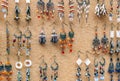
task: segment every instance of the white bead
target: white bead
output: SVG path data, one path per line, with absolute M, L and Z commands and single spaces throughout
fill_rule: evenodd
M 110 38 L 114 38 L 114 31 L 110 31 Z
M 19 3 L 19 0 L 15 0 L 15 3 Z
M 20 70 L 21 68 L 22 70 L 22 65 L 23 67 L 22 62 L 18 61 L 20 62 L 16 62 L 16 65 L 15 63 L 16 68 Z
M 112 17 L 110 15 L 109 20 L 110 21 L 112 21 Z
M 27 59 L 28 60 L 25 60 L 24 64 L 27 68 L 28 67 L 32 66 L 32 61 Z
M 118 17 L 117 20 L 118 24 L 120 21 L 120 17 Z
M 30 0 L 26 0 L 26 3 L 30 3 Z
M 116 31 L 116 37 L 119 38 L 120 38 L 120 31 Z

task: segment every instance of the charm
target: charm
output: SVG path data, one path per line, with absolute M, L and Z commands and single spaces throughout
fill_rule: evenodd
M 114 59 L 110 58 L 109 69 L 108 67 L 108 71 L 111 75 L 114 71 L 114 67 L 113 60 Z
M 58 14 L 60 21 L 63 21 L 64 17 L 64 0 L 60 0 L 58 3 L 57 8 L 58 6 Z
M 58 36 L 54 27 L 53 30 L 51 34 L 51 42 L 53 43 L 57 43 L 58 41 Z
M 91 75 L 89 71 L 89 65 L 91 62 L 88 57 L 88 54 L 87 53 L 91 53 L 88 51 L 86 51 L 86 54 L 87 59 L 85 60 L 86 68 L 86 74 L 85 75 L 88 80 L 89 81 L 90 81 L 90 77 Z
M 82 64 L 82 60 L 80 58 L 80 54 L 79 53 L 82 53 L 79 51 L 78 50 L 78 60 L 76 61 L 77 65 L 77 70 L 76 68 L 77 72 L 76 74 L 77 80 L 75 81 L 82 81 L 81 74 L 81 69 L 80 65 Z
M 40 69 L 40 77 L 42 81 L 47 81 L 48 80 L 47 73 L 47 67 L 48 67 L 46 62 L 44 60 L 44 56 L 41 56 L 41 58 L 43 58 L 42 62 L 39 67 Z
M 46 43 L 46 37 L 43 27 L 39 36 L 39 43 L 42 45 Z
M 43 16 L 45 12 L 45 2 L 44 4 L 43 0 L 38 0 L 37 4 L 37 8 L 38 18 L 45 18 Z
M 70 30 L 68 34 L 68 38 L 69 36 L 68 40 L 68 44 L 70 51 L 71 52 L 72 52 L 72 48 L 73 44 L 72 46 L 74 39 L 74 32 L 72 28 L 72 24 L 70 24 Z
M 4 14 L 4 18 L 6 18 L 8 14 L 8 0 L 2 0 L 2 5 L 1 3 L 2 9 L 2 13 Z
M 54 61 L 51 65 L 51 68 L 52 72 L 51 79 L 53 81 L 57 81 L 58 77 L 58 72 L 59 66 L 55 59 L 56 57 L 55 55 L 54 57 Z
M 17 81 L 22 81 L 22 76 L 21 71 L 18 71 L 17 74 Z
M 54 18 L 54 10 L 55 12 L 54 7 L 54 3 L 51 1 L 53 0 L 49 0 L 46 6 L 47 8 L 46 14 L 48 18 L 46 19 Z
M 69 21 L 72 22 L 74 18 L 74 10 L 75 12 L 74 8 L 74 4 L 73 0 L 69 0 Z
M 117 59 L 115 71 L 118 73 L 120 73 L 120 60 L 118 56 Z
M 26 21 L 28 21 L 28 23 L 31 19 L 31 10 L 29 4 L 27 5 L 26 14 Z
M 100 80 L 104 81 L 102 80 L 106 79 L 104 78 L 105 72 L 104 65 L 105 67 L 105 58 L 103 56 L 100 62 L 99 61 L 100 65 Z
M 97 52 L 97 50 L 98 52 L 101 47 L 100 46 L 100 40 L 98 38 L 97 30 L 96 28 L 95 34 L 95 38 L 94 38 L 92 43 L 93 47 L 93 50 L 96 54 Z
M 104 33 L 103 31 L 104 36 L 102 37 L 101 42 L 102 52 L 106 54 L 108 51 L 108 46 L 109 42 L 107 37 L 106 34 L 105 29 L 106 31 L 106 26 L 105 24 Z
M 99 77 L 98 71 L 99 67 L 98 69 L 98 62 L 95 58 L 94 60 L 94 68 L 95 66 L 94 73 L 94 81 L 99 81 L 98 75 Z
M 20 19 L 19 14 L 20 16 L 20 10 L 18 4 L 19 3 L 16 3 L 15 10 L 15 16 L 14 20 L 18 21 Z

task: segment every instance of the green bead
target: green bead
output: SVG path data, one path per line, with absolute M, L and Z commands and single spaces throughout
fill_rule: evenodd
M 66 38 L 66 33 L 60 33 L 60 38 L 63 40 L 67 39 Z
M 69 33 L 69 37 L 72 38 L 74 37 L 74 32 L 70 31 Z

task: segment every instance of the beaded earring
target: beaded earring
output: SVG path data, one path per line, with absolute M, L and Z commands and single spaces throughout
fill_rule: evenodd
M 44 56 L 41 56 L 42 61 L 39 67 L 40 69 L 40 77 L 42 81 L 47 81 L 48 80 L 47 73 L 47 67 L 48 67 L 46 62 L 44 60 Z
M 102 58 L 99 63 L 100 63 L 100 68 L 99 66 L 100 70 L 100 80 L 104 80 L 105 78 L 104 79 L 105 72 L 105 68 L 104 70 L 105 64 L 105 58 L 103 56 Z
M 96 26 L 95 34 L 95 38 L 94 38 L 92 43 L 93 47 L 93 52 L 94 50 L 95 54 L 97 53 L 98 55 L 97 50 L 98 52 L 101 47 L 100 46 L 100 41 L 98 37 L 97 28 Z
M 103 2 L 101 4 L 99 0 L 97 0 L 97 4 L 95 8 L 95 14 L 99 17 L 104 16 L 108 13 L 107 12 L 105 4 L 105 0 L 101 1 Z
M 94 81 L 99 81 L 98 75 L 99 77 L 98 70 L 99 70 L 98 66 L 98 62 L 96 58 L 94 60 L 94 68 L 95 66 L 94 73 Z
M 49 0 L 47 4 L 46 3 L 47 11 L 46 10 L 47 19 L 55 18 L 54 17 L 54 11 L 55 13 L 54 6 L 54 2 L 53 4 L 52 0 Z
M 53 81 L 57 81 L 58 77 L 58 73 L 59 67 L 58 63 L 57 63 L 55 58 L 57 57 L 55 55 L 54 57 L 54 61 L 51 65 L 52 75 L 51 76 L 51 80 Z
M 30 4 L 30 0 L 26 0 L 26 6 L 27 4 L 26 13 L 26 21 L 28 21 L 28 23 L 31 19 L 31 11 Z
M 103 36 L 101 40 L 101 44 L 102 52 L 106 54 L 107 54 L 108 50 L 108 46 L 109 42 L 107 37 L 106 34 L 105 29 L 106 31 L 106 23 L 105 25 L 103 33 Z
M 38 16 L 36 17 L 40 18 L 44 18 L 45 10 L 45 4 L 43 0 L 38 0 L 37 3 L 37 10 Z
M 85 75 L 88 80 L 89 81 L 90 81 L 90 77 L 91 75 L 89 71 L 89 66 L 91 62 L 88 57 L 88 53 L 91 53 L 88 51 L 86 51 L 86 57 L 87 57 L 84 63 L 85 63 L 86 67 L 86 74 Z
M 110 0 L 110 6 L 111 6 L 109 14 L 109 21 L 112 22 L 113 20 L 113 0 Z
M 43 27 L 39 36 L 39 42 L 42 46 L 43 45 L 46 43 L 46 36 L 44 30 L 44 29 Z
M 72 28 L 72 24 L 70 22 L 70 30 L 68 34 L 68 41 L 69 51 L 72 52 L 72 46 L 74 39 L 74 32 Z
M 15 8 L 15 16 L 14 20 L 18 21 L 20 18 L 19 16 L 20 14 L 19 1 L 20 0 L 15 0 L 16 5 Z
M 50 41 L 55 44 L 56 43 L 58 42 L 58 36 L 54 27 L 51 34 L 51 40 Z
M 4 74 L 4 66 L 1 60 L 0 63 L 0 79 L 1 81 L 5 78 L 3 76 Z
M 77 70 L 76 68 L 77 72 L 76 74 L 77 78 L 76 81 L 82 81 L 81 74 L 81 69 L 80 65 L 82 64 L 82 60 L 80 58 L 80 53 L 83 53 L 79 51 L 78 52 L 78 58 L 76 62 L 77 64 Z
M 120 23 L 120 0 L 117 0 L 117 23 Z

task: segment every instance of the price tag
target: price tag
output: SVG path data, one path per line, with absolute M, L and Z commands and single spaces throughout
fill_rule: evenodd
M 19 0 L 15 0 L 15 3 L 19 3 Z
M 116 37 L 119 38 L 120 38 L 120 31 L 116 31 Z
M 30 3 L 30 0 L 26 0 L 26 3 Z
M 110 31 L 110 38 L 114 38 L 114 31 Z

